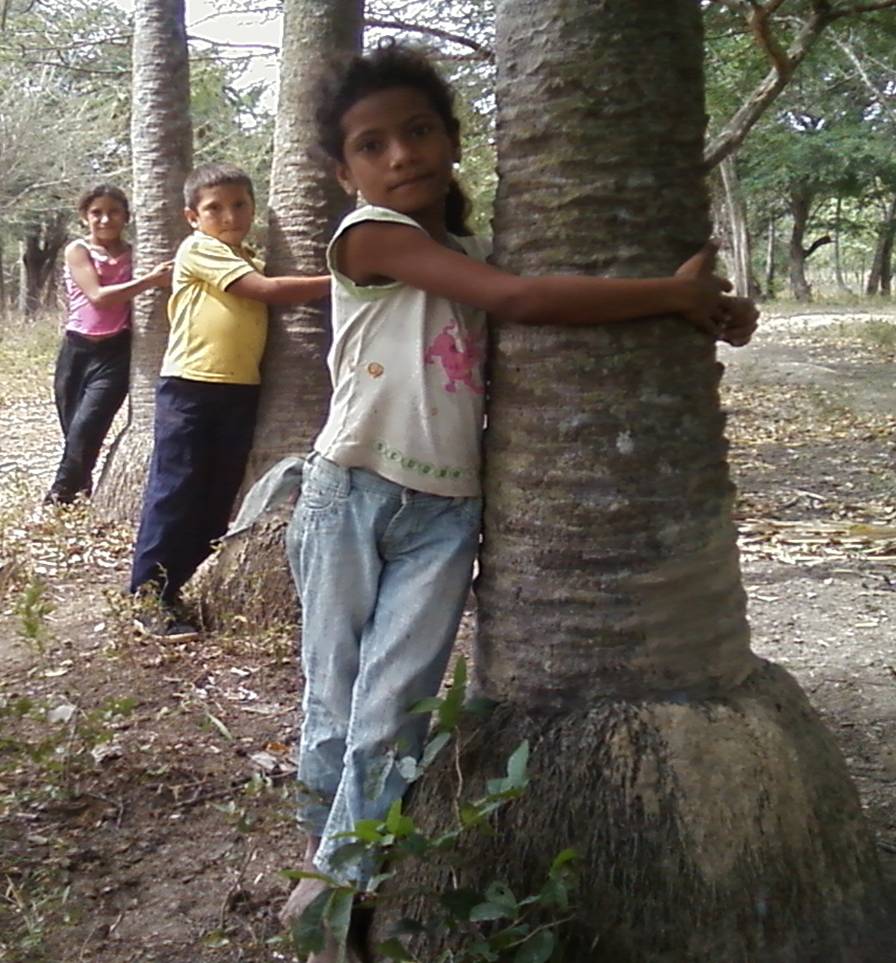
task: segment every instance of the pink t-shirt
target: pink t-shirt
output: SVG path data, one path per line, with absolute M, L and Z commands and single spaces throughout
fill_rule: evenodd
M 66 330 L 89 336 L 106 336 L 116 334 L 130 327 L 131 321 L 131 302 L 104 308 L 94 306 L 75 282 L 66 262 L 64 270 L 64 280 L 69 301 L 69 313 Z M 97 273 L 100 287 L 127 282 L 132 279 L 132 252 L 130 246 L 113 258 L 105 250 L 91 246 L 85 239 L 74 241 L 86 249 Z

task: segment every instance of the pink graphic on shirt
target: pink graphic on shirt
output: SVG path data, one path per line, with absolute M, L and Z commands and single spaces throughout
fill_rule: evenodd
M 444 389 L 451 393 L 456 392 L 458 383 L 465 385 L 476 394 L 484 394 L 484 388 L 476 382 L 475 374 L 484 352 L 483 338 L 478 340 L 470 339 L 466 345 L 460 336 L 459 327 L 456 320 L 452 321 L 444 327 L 425 351 L 424 360 L 425 364 L 433 364 L 439 359 L 449 380 Z

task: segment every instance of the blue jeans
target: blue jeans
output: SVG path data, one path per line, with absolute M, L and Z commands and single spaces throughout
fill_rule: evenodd
M 155 585 L 164 603 L 175 603 L 181 589 L 212 550 L 213 542 L 225 534 L 236 496 L 243 479 L 252 444 L 259 394 L 258 385 L 208 383 L 166 376 L 157 382 L 154 443 L 131 574 L 131 592 L 136 592 L 142 585 Z
M 302 602 L 302 655 L 305 683 L 298 777 L 300 784 L 299 822 L 307 834 L 323 837 L 315 862 L 323 873 L 364 886 L 371 869 L 360 863 L 332 866 L 333 853 L 350 840 L 332 838 L 335 834 L 352 830 L 358 819 L 383 818 L 393 802 L 408 788 L 396 765 L 404 756 L 420 757 L 429 719 L 406 711 L 419 700 L 436 694 L 443 676 L 469 590 L 479 539 L 481 499 L 433 496 L 404 488 L 364 469 L 344 469 L 313 452 L 304 467 L 302 493 L 287 533 L 289 561 Z

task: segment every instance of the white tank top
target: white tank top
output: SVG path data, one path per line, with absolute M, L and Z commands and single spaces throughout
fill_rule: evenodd
M 486 348 L 485 312 L 396 282 L 361 287 L 337 271 L 334 250 L 339 238 L 351 226 L 370 220 L 405 224 L 424 231 L 412 218 L 383 208 L 365 206 L 349 214 L 341 223 L 328 247 L 327 260 L 332 276 L 332 310 L 333 342 L 327 360 L 334 389 L 327 421 L 313 447 L 325 457 L 345 467 L 363 467 L 408 488 L 444 496 L 476 496 L 480 494 L 480 469 L 485 387 L 483 377 Z M 450 236 L 451 245 L 480 261 L 486 259 L 490 245 L 482 238 Z

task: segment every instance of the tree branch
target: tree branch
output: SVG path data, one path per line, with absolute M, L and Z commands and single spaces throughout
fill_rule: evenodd
M 833 238 L 829 235 L 825 235 L 820 237 L 813 242 L 808 249 L 805 249 L 803 253 L 804 259 L 808 259 L 816 250 L 825 245 L 833 243 Z
M 793 66 L 786 54 L 771 31 L 770 22 L 771 17 L 785 0 L 776 0 L 766 6 L 756 2 L 751 3 L 752 11 L 748 18 L 748 22 L 756 43 L 759 48 L 765 52 L 773 67 L 779 75 L 789 80 L 793 70 Z
M 364 20 L 366 26 L 375 28 L 415 32 L 434 37 L 464 46 L 476 53 L 477 58 L 490 63 L 494 62 L 494 51 L 487 47 L 462 35 L 434 27 L 398 20 L 387 20 L 372 18 Z
M 830 22 L 831 16 L 826 0 L 818 0 L 813 4 L 814 12 L 804 24 L 786 55 L 787 67 L 783 73 L 776 65 L 757 86 L 742 106 L 733 116 L 724 129 L 708 146 L 704 155 L 704 162 L 707 169 L 711 169 L 737 148 L 768 107 L 786 86 L 795 69 L 803 60 L 820 35 Z M 896 5 L 896 0 L 886 0 L 892 5 Z
M 896 122 L 896 109 L 890 105 L 882 91 L 875 86 L 857 55 L 851 46 L 839 38 L 834 38 L 835 43 L 852 63 L 862 81 L 872 96 L 874 100 L 892 121 Z
M 840 19 L 840 18 L 888 9 L 896 7 L 896 0 L 879 0 L 879 2 L 863 4 L 858 4 L 852 7 L 840 8 L 835 8 L 829 11 L 830 19 Z

